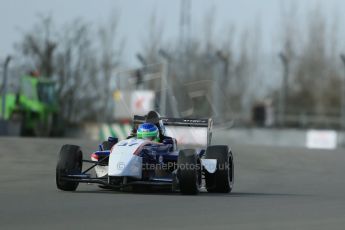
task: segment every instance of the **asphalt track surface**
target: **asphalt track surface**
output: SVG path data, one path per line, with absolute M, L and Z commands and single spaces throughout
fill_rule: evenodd
M 286 148 L 233 145 L 235 161 L 235 186 L 232 194 L 209 194 L 204 192 L 196 196 L 184 196 L 177 193 L 158 192 L 146 194 L 105 191 L 94 185 L 80 185 L 76 192 L 68 192 L 58 191 L 55 186 L 55 167 L 58 151 L 63 143 L 72 143 L 81 145 L 85 156 L 97 146 L 96 142 L 83 140 L 18 138 L 0 138 L 0 229 L 94 229 L 240 229 L 345 229 L 345 150 L 330 151 L 295 148 Z M 218 142 L 227 141 L 219 138 Z

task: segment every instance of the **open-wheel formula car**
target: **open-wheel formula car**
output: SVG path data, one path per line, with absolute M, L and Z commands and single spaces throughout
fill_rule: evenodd
M 166 118 L 161 117 L 157 112 L 151 111 L 145 116 L 134 116 L 132 132 L 127 139 L 119 141 L 114 137 L 110 137 L 99 146 L 99 150 L 91 154 L 91 160 L 83 159 L 81 148 L 75 145 L 66 145 L 62 146 L 58 159 L 56 170 L 56 182 L 57 188 L 66 191 L 75 191 L 80 183 L 95 183 L 104 188 L 114 189 L 155 187 L 166 188 L 186 194 L 197 194 L 203 186 L 209 192 L 228 193 L 232 190 L 234 181 L 234 168 L 232 151 L 227 145 L 210 145 L 212 134 L 212 119 Z M 158 135 L 155 140 L 146 139 L 141 137 L 152 132 L 144 129 L 157 127 Z M 91 163 L 91 166 L 83 170 L 82 163 Z M 194 146 L 184 149 L 179 149 L 178 146 Z M 95 173 L 89 173 L 94 168 Z

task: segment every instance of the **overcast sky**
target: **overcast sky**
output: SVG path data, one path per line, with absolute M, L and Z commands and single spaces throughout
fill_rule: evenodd
M 174 0 L 92 0 L 0 0 L 0 26 L 1 30 L 0 43 L 0 59 L 2 59 L 8 54 L 13 53 L 13 46 L 14 42 L 20 40 L 21 34 L 31 28 L 37 19 L 37 13 L 51 13 L 57 25 L 61 25 L 78 17 L 97 25 L 107 19 L 113 8 L 118 9 L 121 13 L 119 30 L 126 42 L 126 49 L 124 50 L 125 60 L 130 66 L 139 65 L 134 57 L 141 47 L 142 39 L 146 36 L 145 29 L 148 25 L 148 21 L 152 12 L 156 12 L 158 19 L 164 23 L 164 40 L 178 36 L 179 28 L 180 0 Z M 194 32 L 199 29 L 194 27 L 202 22 L 202 18 L 211 7 L 215 7 L 216 17 L 216 31 L 220 31 L 226 25 L 232 23 L 238 28 L 247 28 L 259 19 L 261 25 L 264 48 L 268 53 L 272 52 L 276 52 L 275 47 L 271 45 L 277 38 L 277 32 L 282 4 L 288 5 L 291 3 L 297 3 L 299 10 L 299 15 L 305 15 L 314 7 L 318 5 L 323 8 L 328 18 L 337 13 L 341 21 L 340 26 L 345 23 L 345 1 L 341 0 L 291 0 L 287 1 L 271 0 L 243 0 L 239 1 L 231 0 L 192 0 L 191 16 L 193 21 L 192 25 Z

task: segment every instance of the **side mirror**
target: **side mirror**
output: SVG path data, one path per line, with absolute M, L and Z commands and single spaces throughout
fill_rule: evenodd
M 168 139 L 164 139 L 162 143 L 165 144 L 174 144 L 173 139 L 169 138 Z
M 168 139 L 164 139 L 162 143 L 165 144 L 170 144 L 172 145 L 171 150 L 171 151 L 175 151 L 177 148 L 177 144 L 176 139 L 172 138 L 166 138 Z
M 116 137 L 108 137 L 108 142 L 113 143 L 111 144 L 116 144 L 118 142 L 118 138 Z

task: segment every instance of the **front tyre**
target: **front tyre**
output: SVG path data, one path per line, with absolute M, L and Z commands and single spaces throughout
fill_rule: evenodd
M 63 145 L 60 151 L 58 162 L 56 168 L 56 184 L 58 189 L 66 191 L 74 191 L 78 188 L 79 182 L 72 181 L 68 181 L 64 179 L 64 176 L 71 174 L 80 174 L 82 170 L 82 151 L 81 151 L 79 146 L 73 145 Z
M 201 171 L 200 160 L 195 151 L 196 150 L 190 149 L 185 149 L 187 150 L 182 150 L 179 152 L 178 161 L 178 170 L 177 175 L 179 182 L 180 190 L 182 194 L 191 195 L 198 194 L 201 183 Z
M 205 170 L 206 188 L 208 192 L 221 193 L 228 193 L 232 190 L 234 182 L 234 171 L 233 156 L 231 150 L 229 151 L 228 146 L 219 145 L 215 146 L 210 146 L 206 149 L 205 158 L 208 159 L 217 159 L 216 171 L 214 173 L 210 173 Z

